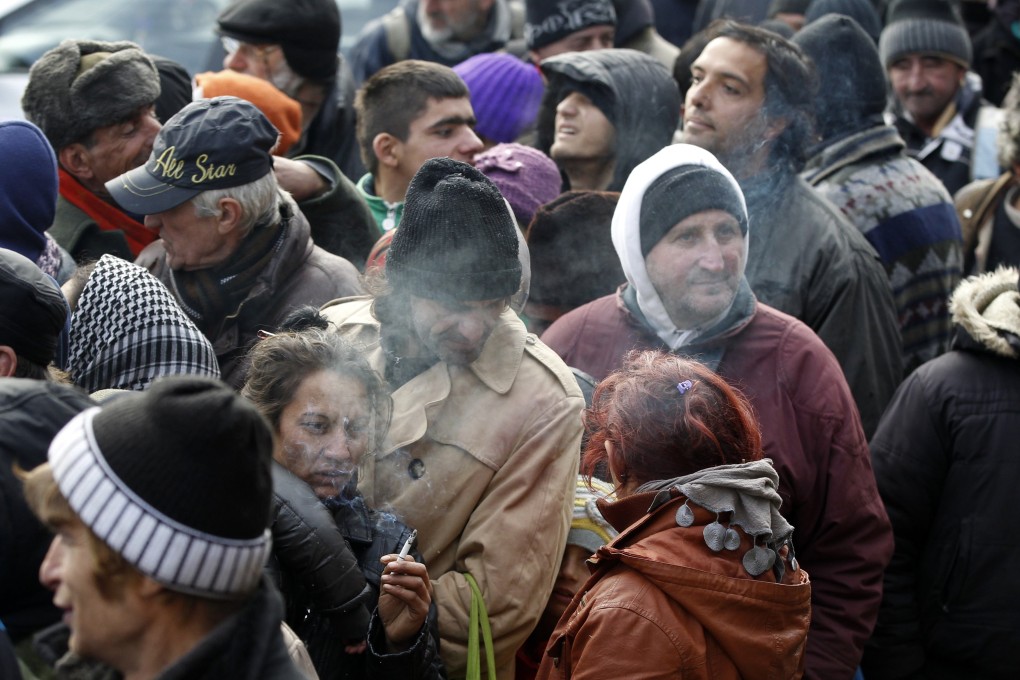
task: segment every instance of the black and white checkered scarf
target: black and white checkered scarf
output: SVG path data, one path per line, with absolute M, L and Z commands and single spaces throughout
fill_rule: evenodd
M 213 347 L 181 309 L 167 288 L 143 268 L 111 255 L 103 255 L 84 287 L 71 321 L 68 370 L 74 383 L 90 393 L 109 388 L 144 390 L 156 378 L 171 375 L 193 375 L 220 378 L 219 366 Z

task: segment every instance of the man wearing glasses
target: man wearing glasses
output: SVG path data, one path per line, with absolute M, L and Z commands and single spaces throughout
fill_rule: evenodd
M 274 0 L 234 0 L 218 17 L 218 27 L 226 54 L 224 68 L 267 80 L 284 93 L 299 102 L 302 108 L 303 133 L 301 139 L 289 151 L 288 156 L 311 154 L 324 156 L 334 161 L 348 178 L 356 179 L 365 173 L 354 132 L 355 116 L 353 106 L 354 84 L 347 64 L 338 52 L 341 30 L 339 8 L 334 0 L 304 0 L 292 3 L 281 3 Z

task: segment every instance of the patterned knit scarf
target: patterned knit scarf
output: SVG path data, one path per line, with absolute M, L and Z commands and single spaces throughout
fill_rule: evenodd
M 99 260 L 83 289 L 71 321 L 68 370 L 74 383 L 90 393 L 107 388 L 145 390 L 153 380 L 162 376 L 183 374 L 220 378 L 220 373 L 215 352 L 207 339 L 185 315 L 172 295 L 161 282 L 141 267 L 107 254 Z
M 58 167 L 59 183 L 59 193 L 69 202 L 92 218 L 103 231 L 123 231 L 132 254 L 137 257 L 145 247 L 157 239 L 155 233 L 114 206 L 104 201 L 86 188 L 62 168 Z
M 285 240 L 290 216 L 284 213 L 285 218 L 278 224 L 256 225 L 230 258 L 220 266 L 192 271 L 176 270 L 171 272 L 171 282 L 183 309 L 205 335 L 212 340 L 218 336 L 226 317 L 236 311 Z

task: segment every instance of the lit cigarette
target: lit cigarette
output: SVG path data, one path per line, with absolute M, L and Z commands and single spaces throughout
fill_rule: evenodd
M 405 542 L 399 554 L 399 558 L 403 559 L 407 557 L 416 539 L 418 530 L 414 529 L 408 538 Z

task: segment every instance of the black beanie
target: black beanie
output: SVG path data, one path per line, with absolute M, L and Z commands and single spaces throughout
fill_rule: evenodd
M 804 15 L 810 3 L 810 0 L 772 0 L 767 11 L 767 18 L 774 18 L 778 13 L 799 14 Z
M 611 0 L 577 0 L 553 2 L 549 0 L 526 0 L 526 21 L 524 29 L 525 40 L 529 49 L 540 48 L 562 39 L 573 33 L 593 26 L 606 25 L 616 26 L 616 14 Z
M 341 31 L 341 17 L 335 0 L 235 0 L 222 11 L 217 20 L 220 34 L 249 43 L 280 44 L 289 67 L 300 76 L 314 80 L 327 81 L 335 78 Z
M 153 55 L 151 57 L 159 75 L 161 87 L 160 95 L 155 102 L 156 112 L 159 120 L 164 123 L 172 117 L 193 100 L 192 78 L 186 69 L 179 63 L 164 57 Z
M 692 215 L 710 210 L 723 210 L 734 216 L 739 223 L 742 233 L 746 235 L 748 228 L 747 218 L 742 201 L 735 186 L 723 175 L 713 169 L 700 165 L 682 165 L 673 168 L 656 178 L 649 186 L 643 196 L 640 211 L 640 239 L 642 256 L 646 256 L 661 239 L 678 223 Z
M 886 68 L 902 56 L 915 53 L 937 54 L 954 61 L 965 67 L 969 67 L 972 57 L 971 41 L 957 8 L 948 0 L 897 0 L 890 5 L 886 19 L 886 25 L 880 36 L 879 47 L 882 62 Z
M 805 14 L 805 21 L 807 25 L 829 14 L 841 14 L 853 18 L 877 45 L 882 29 L 882 21 L 871 0 L 812 0 Z
M 78 517 L 107 545 L 143 573 L 171 589 L 207 597 L 227 598 L 245 595 L 256 587 L 271 544 L 268 528 L 272 490 L 270 467 L 274 439 L 268 424 L 255 407 L 220 382 L 209 379 L 176 377 L 156 381 L 148 391 L 126 395 L 78 415 L 55 437 L 48 456 L 59 487 Z
M 64 327 L 68 314 L 68 308 L 61 291 L 54 280 L 47 275 L 34 263 L 18 253 L 0 247 L 0 344 L 12 347 L 15 353 L 40 366 L 47 366 L 56 356 L 59 337 Z
M 393 288 L 423 297 L 464 301 L 492 300 L 513 295 L 519 288 L 522 270 L 518 255 L 519 245 L 514 222 L 506 203 L 494 184 L 479 171 L 471 166 L 448 158 L 435 158 L 423 164 L 411 181 L 406 195 L 401 222 L 393 238 L 386 260 L 386 276 Z
M 794 36 L 792 42 L 814 61 L 820 82 L 825 84 L 816 93 L 816 123 L 823 140 L 877 124 L 886 105 L 886 78 L 878 52 L 871 38 L 852 18 L 838 14 L 829 14 L 806 26 Z

